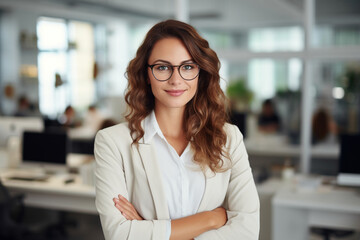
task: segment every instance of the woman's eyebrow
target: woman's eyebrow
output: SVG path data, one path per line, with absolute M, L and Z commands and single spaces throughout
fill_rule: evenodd
M 171 62 L 170 62 L 166 60 L 159 59 L 157 60 L 152 64 L 163 63 L 165 63 L 171 65 L 172 65 Z M 189 60 L 185 60 L 180 63 L 180 65 L 186 63 L 191 63 L 195 62 L 191 59 L 187 59 Z
M 154 64 L 159 63 L 163 63 L 172 64 L 170 62 L 165 60 L 159 59 L 155 61 Z
M 193 59 L 188 59 L 190 60 L 186 60 L 181 62 L 182 64 L 187 63 L 194 63 Z

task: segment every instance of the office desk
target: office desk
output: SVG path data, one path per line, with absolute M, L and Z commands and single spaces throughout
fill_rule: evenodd
M 299 157 L 301 152 L 301 145 L 294 145 L 287 143 L 285 139 L 282 140 L 272 141 L 266 138 L 262 140 L 245 140 L 245 145 L 249 156 L 270 157 L 279 157 L 283 158 L 290 157 Z M 340 152 L 340 146 L 335 144 L 333 145 L 318 145 L 312 146 L 311 151 L 311 157 L 315 158 L 338 159 Z
M 2 169 L 0 172 L 0 176 L 4 185 L 9 189 L 11 193 L 20 193 L 25 194 L 25 200 L 24 198 L 25 205 L 30 206 L 49 209 L 62 210 L 74 212 L 79 212 L 93 214 L 97 214 L 95 203 L 95 188 L 92 186 L 85 185 L 81 183 L 81 178 L 77 175 L 73 176 L 75 181 L 73 183 L 65 184 L 64 181 L 64 177 L 60 176 L 51 176 L 46 182 L 30 181 L 8 180 L 7 177 L 11 175 L 14 170 Z
M 304 191 L 297 191 L 296 188 L 287 187 L 289 188 L 280 188 L 272 199 L 272 225 L 272 240 L 302 240 L 309 239 L 309 228 L 310 226 L 360 230 L 360 189 L 350 188 L 343 188 L 335 187 L 322 190 Z

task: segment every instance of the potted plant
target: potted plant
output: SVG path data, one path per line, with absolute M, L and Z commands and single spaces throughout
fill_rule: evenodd
M 230 101 L 230 111 L 229 115 L 231 123 L 237 125 L 240 130 L 245 138 L 247 134 L 246 128 L 247 114 L 251 101 L 253 98 L 253 92 L 247 87 L 245 78 L 238 78 L 238 79 L 231 81 L 228 86 L 226 91 Z
M 232 111 L 240 112 L 244 112 L 248 111 L 249 107 L 250 104 L 253 98 L 253 92 L 248 88 L 246 84 L 246 80 L 243 78 L 238 78 L 238 79 L 231 81 L 230 82 L 228 86 L 226 91 L 227 95 L 229 98 L 231 106 Z

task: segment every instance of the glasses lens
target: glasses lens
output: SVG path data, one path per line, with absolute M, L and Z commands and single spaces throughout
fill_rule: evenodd
M 173 68 L 169 65 L 157 64 L 153 66 L 152 71 L 154 76 L 157 80 L 164 81 L 168 79 L 169 79 L 172 74 Z
M 197 77 L 197 76 L 199 72 L 199 66 L 197 64 L 193 63 L 189 63 L 181 65 L 179 70 L 180 72 L 181 77 L 186 80 L 191 80 Z

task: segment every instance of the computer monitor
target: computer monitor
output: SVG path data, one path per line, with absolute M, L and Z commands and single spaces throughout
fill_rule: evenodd
M 34 132 L 26 131 L 23 133 L 22 150 L 22 154 L 23 164 L 32 165 L 39 165 L 46 168 L 59 167 L 65 167 L 68 150 L 68 138 L 66 133 L 56 132 Z
M 16 136 L 21 138 L 23 133 L 25 130 L 32 131 L 39 131 L 39 132 L 44 130 L 44 124 L 42 118 L 38 117 L 0 117 L 0 148 L 4 148 L 7 146 L 9 138 L 13 136 Z
M 339 162 L 339 173 L 337 179 L 337 183 L 340 185 L 356 186 L 360 186 L 360 134 L 348 135 L 350 134 L 344 134 L 340 136 L 341 142 L 341 146 Z

